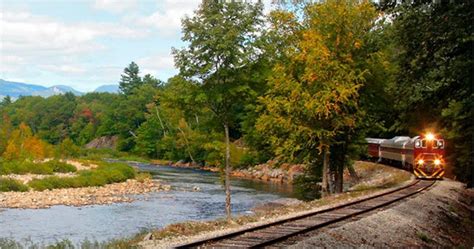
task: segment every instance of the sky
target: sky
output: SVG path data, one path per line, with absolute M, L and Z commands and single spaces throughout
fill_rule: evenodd
M 36 84 L 45 86 L 66 85 L 83 92 L 92 91 L 99 86 L 118 83 L 124 68 L 133 61 L 138 64 L 143 75 L 148 73 L 162 80 L 166 80 L 178 72 L 175 68 L 171 48 L 181 48 L 185 46 L 181 39 L 181 18 L 192 13 L 198 6 L 201 0 L 0 0 L 0 79 Z

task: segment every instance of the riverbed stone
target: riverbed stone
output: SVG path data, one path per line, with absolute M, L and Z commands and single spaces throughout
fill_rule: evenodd
M 102 187 L 91 187 L 68 189 L 59 189 L 40 191 L 18 192 L 4 192 L 0 193 L 0 208 L 47 208 L 56 205 L 81 206 L 100 204 L 101 205 L 119 202 L 132 202 L 134 199 L 131 195 L 162 191 L 169 191 L 172 186 L 161 184 L 159 181 L 148 179 L 142 182 L 130 179 L 125 182 L 119 183 L 109 184 Z

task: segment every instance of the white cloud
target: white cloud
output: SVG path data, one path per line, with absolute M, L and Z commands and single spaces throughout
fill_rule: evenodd
M 108 23 L 81 23 L 67 24 L 45 17 L 32 15 L 27 12 L 20 13 L 6 12 L 2 12 L 0 17 L 1 37 L 0 41 L 2 52 L 13 54 L 16 56 L 27 54 L 36 53 L 74 54 L 99 50 L 104 48 L 104 46 L 96 42 L 97 38 L 106 36 L 109 37 L 142 37 L 147 33 L 116 24 Z
M 161 34 L 169 36 L 179 34 L 181 27 L 181 19 L 185 17 L 185 15 L 192 15 L 193 11 L 198 7 L 201 1 L 197 0 L 163 0 L 165 1 L 160 1 L 159 10 L 148 16 L 142 17 L 137 17 L 135 21 L 139 25 L 155 28 L 163 33 Z
M 70 74 L 81 74 L 87 71 L 86 70 L 84 67 L 75 65 L 40 65 L 39 68 L 46 69 L 46 70 L 56 72 Z
M 142 75 L 149 74 L 156 76 L 160 75 L 167 72 L 174 70 L 174 60 L 173 56 L 169 53 L 159 53 L 154 55 L 138 59 L 136 62 L 141 67 Z
M 119 13 L 123 12 L 127 10 L 130 10 L 135 8 L 137 4 L 137 0 L 95 0 L 93 7 L 96 9 L 108 11 L 114 13 Z
M 28 74 L 50 73 L 59 74 L 65 76 L 73 74 L 85 73 L 87 71 L 79 63 L 85 55 L 92 54 L 107 49 L 106 45 L 99 42 L 98 38 L 120 38 L 131 39 L 140 38 L 149 34 L 141 29 L 133 29 L 118 23 L 110 23 L 100 22 L 96 23 L 88 22 L 65 23 L 48 17 L 38 15 L 34 15 L 26 11 L 14 11 L 3 9 L 0 12 L 0 75 L 3 77 L 10 75 L 14 77 L 19 74 L 23 75 Z

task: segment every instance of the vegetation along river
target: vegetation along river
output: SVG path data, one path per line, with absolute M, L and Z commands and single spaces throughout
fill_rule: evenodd
M 158 167 L 146 164 L 133 164 L 143 171 L 150 172 L 154 178 L 159 179 L 163 182 L 172 185 L 172 190 L 167 192 L 161 192 L 138 196 L 138 200 L 134 202 L 108 205 L 98 205 L 82 207 L 57 206 L 47 209 L 0 209 L 0 238 L 12 239 L 25 245 L 32 244 L 42 244 L 46 245 L 66 239 L 76 244 L 88 239 L 94 241 L 105 241 L 110 239 L 127 237 L 146 229 L 163 227 L 169 224 L 189 220 L 202 220 L 213 219 L 225 216 L 224 207 L 225 197 L 219 174 L 200 170 L 168 167 L 166 166 Z M 234 214 L 249 213 L 256 205 L 282 198 L 294 197 L 291 188 L 285 185 L 238 179 L 232 179 L 232 206 Z M 196 187 L 200 190 L 192 191 Z

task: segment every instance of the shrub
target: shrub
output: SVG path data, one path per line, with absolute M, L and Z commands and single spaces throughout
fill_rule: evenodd
M 37 163 L 33 163 L 29 162 L 31 163 L 26 163 L 27 167 L 25 168 L 27 172 L 24 173 L 41 174 L 47 174 L 45 175 L 53 174 L 53 168 L 49 167 L 47 164 L 43 163 L 35 164 Z
M 0 175 L 17 174 L 27 174 L 29 173 L 34 174 L 49 175 L 55 172 L 65 173 L 68 172 L 75 172 L 76 168 L 72 165 L 58 161 L 59 160 L 52 160 L 47 162 L 41 163 L 34 163 L 28 160 L 20 161 L 14 160 L 16 161 L 12 161 L 4 162 L 0 163 Z
M 54 172 L 62 173 L 75 172 L 77 171 L 76 167 L 75 167 L 72 165 L 62 162 L 58 160 L 53 160 L 43 163 L 44 164 L 51 168 L 53 171 Z
M 244 153 L 240 159 L 240 161 L 237 165 L 237 168 L 242 168 L 252 166 L 257 164 L 258 162 L 257 158 L 256 153 L 255 153 L 248 152 Z
M 0 166 L 0 175 L 15 174 L 25 174 L 29 173 L 38 174 L 52 174 L 53 172 L 52 168 L 42 164 L 36 164 L 30 161 L 13 161 L 3 162 Z
M 42 191 L 48 189 L 69 188 L 73 188 L 93 186 L 103 186 L 106 184 L 127 181 L 125 180 L 135 178 L 136 174 L 135 169 L 125 164 L 117 163 L 100 163 L 99 167 L 93 170 L 89 170 L 79 171 L 79 175 L 75 177 L 62 178 L 54 176 L 41 179 L 36 179 L 29 182 L 30 187 L 38 191 Z
M 143 173 L 138 173 L 136 177 L 135 178 L 137 181 L 143 183 L 144 181 L 152 178 L 152 175 L 151 174 L 146 172 L 141 172 Z
M 29 182 L 29 186 L 35 190 L 42 191 L 47 189 L 68 188 L 72 187 L 72 183 L 71 178 L 62 178 L 55 176 L 45 178 L 41 179 L 35 179 Z
M 4 192 L 15 191 L 23 192 L 28 191 L 29 187 L 20 182 L 16 180 L 7 178 L 0 178 L 0 192 Z

